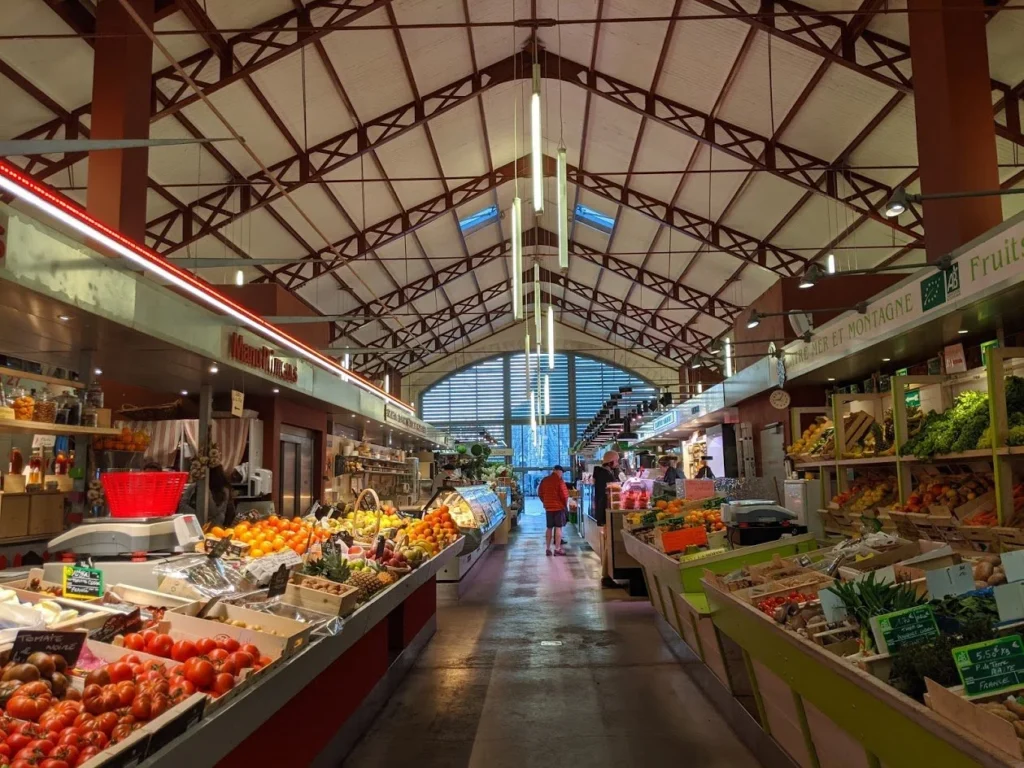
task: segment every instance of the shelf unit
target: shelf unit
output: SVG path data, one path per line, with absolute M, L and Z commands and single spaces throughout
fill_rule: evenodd
M 82 382 L 48 376 L 42 374 L 32 373 L 6 367 L 0 366 L 0 377 L 11 377 L 28 379 L 33 381 L 76 389 L 83 389 L 86 385 Z
M 121 434 L 121 430 L 114 428 L 105 428 L 55 424 L 26 420 L 0 419 L 0 432 L 64 435 L 80 436 L 84 435 L 117 436 Z

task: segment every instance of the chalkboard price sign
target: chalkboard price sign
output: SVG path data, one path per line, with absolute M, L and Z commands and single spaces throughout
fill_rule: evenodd
M 211 559 L 216 559 L 223 558 L 230 548 L 231 542 L 230 537 L 225 536 L 217 541 L 215 545 L 209 546 L 208 555 Z
M 39 652 L 62 655 L 70 668 L 76 664 L 86 638 L 86 632 L 81 630 L 73 631 L 20 630 L 15 637 L 11 653 L 11 661 L 18 663 L 24 662 L 34 653 Z
M 271 576 L 268 589 L 268 599 L 276 597 L 285 593 L 289 579 L 290 572 L 287 566 L 282 564 L 275 573 Z
M 72 566 L 64 566 L 62 576 L 62 591 L 65 598 L 85 600 L 92 600 L 102 597 L 104 588 L 103 572 L 101 570 L 77 565 Z
M 96 641 L 108 643 L 118 636 L 140 631 L 143 626 L 140 609 L 136 607 L 132 612 L 117 614 L 106 620 L 103 626 L 91 633 L 90 637 Z
M 1012 635 L 985 642 L 954 648 L 952 654 L 967 696 L 985 696 L 1006 691 L 1024 688 L 1024 642 L 1019 635 Z
M 926 641 L 940 635 L 931 606 L 923 605 L 871 618 L 871 627 L 880 653 L 893 653 L 905 646 Z

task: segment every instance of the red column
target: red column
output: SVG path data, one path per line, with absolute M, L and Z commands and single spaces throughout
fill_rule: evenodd
M 921 186 L 923 194 L 999 189 L 999 182 L 985 26 L 982 0 L 909 0 L 909 26 Z M 927 258 L 934 261 L 1001 222 L 1002 211 L 999 197 L 926 201 L 923 205 Z
M 149 138 L 153 45 L 117 0 L 101 0 L 97 6 L 94 57 L 93 94 L 90 137 L 94 139 Z M 148 149 L 90 151 L 87 199 L 87 209 L 100 220 L 139 242 L 143 242 L 145 234 Z M 154 0 L 131 0 L 131 5 L 151 28 L 155 17 Z

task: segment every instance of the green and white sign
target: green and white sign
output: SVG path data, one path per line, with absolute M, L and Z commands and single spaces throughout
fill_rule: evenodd
M 951 651 L 967 697 L 984 696 L 1024 688 L 1024 645 L 1019 634 L 956 648 Z
M 921 281 L 921 301 L 922 309 L 926 312 L 945 303 L 948 299 L 954 299 L 960 297 L 960 271 L 958 263 L 954 263 L 949 269 L 934 274 Z
M 939 636 L 939 632 L 932 609 L 927 604 L 871 618 L 871 628 L 880 653 L 893 653 L 905 646 L 915 644 Z

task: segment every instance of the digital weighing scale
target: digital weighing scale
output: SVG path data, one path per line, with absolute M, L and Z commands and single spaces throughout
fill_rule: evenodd
M 726 502 L 721 505 L 721 517 L 728 530 L 728 539 L 733 546 L 750 546 L 776 540 L 787 534 L 797 535 L 807 533 L 807 527 L 799 524 L 796 515 L 785 508 L 770 500 L 751 499 Z
M 104 571 L 105 581 L 110 584 L 121 583 L 147 589 L 155 589 L 158 581 L 152 570 L 157 564 L 181 557 L 186 553 L 194 553 L 195 545 L 203 540 L 202 530 L 194 514 L 176 514 L 168 516 L 148 518 L 123 518 L 103 517 L 90 519 L 51 540 L 47 547 L 52 552 L 74 552 L 80 560 L 87 560 Z M 44 580 L 60 583 L 64 562 L 44 563 Z

